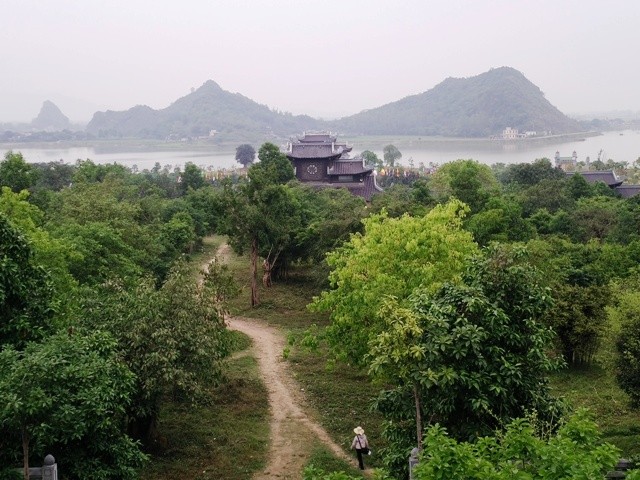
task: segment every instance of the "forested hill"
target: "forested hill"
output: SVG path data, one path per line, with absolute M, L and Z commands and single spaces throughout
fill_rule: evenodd
M 509 67 L 500 67 L 470 78 L 448 78 L 430 90 L 420 94 L 409 96 L 401 100 L 336 121 L 336 127 L 346 134 L 393 134 L 458 137 L 484 137 L 501 133 L 505 127 L 512 127 L 522 131 L 546 131 L 556 134 L 582 131 L 578 122 L 567 117 L 548 101 L 541 90 L 518 71 Z
M 196 90 L 176 101 L 165 109 L 155 110 L 147 106 L 137 106 L 125 111 L 96 112 L 87 127 L 87 132 L 105 138 L 116 137 L 165 138 L 169 136 L 183 137 L 206 136 L 213 130 L 223 134 L 230 133 L 235 135 L 275 133 L 281 135 L 289 135 L 293 132 L 321 128 L 319 121 L 305 115 L 295 116 L 290 114 L 277 112 L 240 94 L 234 94 L 224 90 L 215 81 L 209 80 Z
M 296 116 L 275 111 L 244 96 L 226 91 L 210 79 L 198 89 L 176 101 L 167 108 L 155 110 L 147 106 L 137 106 L 125 111 L 97 112 L 87 127 L 87 133 L 103 138 L 135 137 L 164 139 L 170 137 L 174 138 L 207 136 L 213 129 L 224 136 L 245 137 L 268 134 L 287 136 L 307 130 L 332 129 L 348 135 L 371 134 L 417 135 L 459 137 L 484 137 L 501 133 L 504 128 L 512 127 L 522 131 L 550 132 L 556 134 L 583 131 L 578 122 L 567 117 L 549 102 L 539 88 L 529 81 L 518 71 L 509 67 L 500 67 L 471 78 L 449 78 L 427 92 L 407 97 L 398 101 L 331 122 L 321 121 L 305 115 Z

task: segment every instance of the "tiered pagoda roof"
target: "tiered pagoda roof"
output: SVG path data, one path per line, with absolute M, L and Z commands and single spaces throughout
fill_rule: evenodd
M 285 153 L 290 159 L 336 159 L 351 151 L 352 147 L 344 143 L 337 142 L 337 137 L 329 133 L 305 133 L 302 137 L 298 137 L 288 143 Z

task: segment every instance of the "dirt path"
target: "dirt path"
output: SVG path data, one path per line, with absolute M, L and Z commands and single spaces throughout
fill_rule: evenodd
M 314 443 L 319 440 L 337 456 L 354 465 L 354 457 L 350 457 L 334 442 L 323 428 L 305 413 L 306 404 L 303 392 L 290 373 L 288 364 L 282 358 L 282 353 L 285 346 L 284 336 L 280 330 L 267 324 L 264 321 L 240 317 L 231 317 L 226 320 L 230 328 L 246 334 L 253 340 L 253 354 L 257 360 L 261 376 L 267 388 L 270 408 L 270 445 L 266 469 L 254 475 L 254 480 L 279 479 L 299 479 L 309 453 Z M 222 245 L 217 253 L 218 261 L 226 262 L 230 253 L 229 245 Z

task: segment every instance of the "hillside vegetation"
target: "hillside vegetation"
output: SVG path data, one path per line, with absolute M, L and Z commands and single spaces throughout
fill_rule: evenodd
M 270 133 L 283 135 L 319 127 L 319 122 L 307 116 L 295 116 L 275 111 L 264 105 L 259 104 L 240 94 L 234 94 L 224 90 L 215 81 L 209 80 L 196 90 L 176 101 L 166 108 L 159 110 L 154 110 L 147 106 L 137 106 L 122 112 L 109 111 L 105 112 L 97 112 L 87 126 L 87 132 L 102 138 L 122 137 L 165 138 L 171 135 L 177 137 L 208 136 L 212 129 L 222 134 L 229 133 L 261 134 Z
M 305 130 L 318 129 L 336 130 L 351 134 L 387 134 L 461 137 L 485 137 L 499 133 L 508 126 L 524 131 L 550 132 L 555 134 L 582 131 L 578 122 L 568 118 L 547 100 L 541 90 L 513 68 L 501 67 L 471 78 L 449 78 L 427 92 L 411 96 L 389 104 L 334 121 L 321 121 L 302 114 L 297 116 L 275 111 L 246 97 L 226 91 L 210 79 L 198 89 L 176 101 L 167 108 L 156 110 L 146 106 L 137 106 L 125 111 L 97 112 L 87 127 L 87 133 L 102 138 L 134 137 L 147 138 L 174 138 L 208 136 L 212 129 L 222 136 L 247 137 L 269 134 L 288 136 Z
M 543 92 L 520 72 L 510 67 L 500 67 L 470 78 L 448 78 L 432 89 L 423 93 L 406 97 L 398 101 L 344 118 L 337 123 L 340 129 L 351 134 L 392 134 L 461 137 L 484 137 L 499 133 L 508 126 L 524 131 L 567 133 L 581 131 L 580 125 L 563 114 L 545 98 Z

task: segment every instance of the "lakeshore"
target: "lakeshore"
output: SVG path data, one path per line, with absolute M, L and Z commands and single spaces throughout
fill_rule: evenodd
M 621 132 L 585 132 L 578 134 L 559 135 L 508 140 L 493 140 L 486 138 L 463 138 L 396 136 L 340 136 L 342 140 L 353 146 L 353 154 L 358 154 L 365 150 L 371 150 L 382 158 L 382 148 L 389 143 L 394 145 L 404 154 L 399 163 L 406 166 L 415 165 L 441 164 L 461 158 L 473 159 L 485 164 L 504 163 L 524 163 L 545 157 L 552 160 L 557 150 L 564 156 L 571 155 L 575 149 L 579 161 L 583 161 L 588 157 L 594 161 L 600 153 L 606 159 L 633 162 L 640 156 L 640 131 L 628 130 Z M 90 159 L 97 163 L 118 163 L 141 170 L 153 168 L 156 163 L 173 168 L 182 168 L 188 161 L 208 170 L 227 169 L 239 166 L 235 159 L 235 148 L 238 144 L 200 140 L 171 143 L 133 139 L 38 144 L 24 143 L 8 143 L 0 144 L 2 151 L 12 150 L 22 152 L 27 162 L 32 163 L 59 161 L 72 164 L 79 159 Z M 253 144 L 257 151 L 261 143 L 270 141 L 279 145 L 287 142 L 285 138 L 265 138 Z

